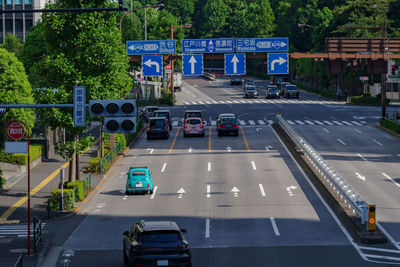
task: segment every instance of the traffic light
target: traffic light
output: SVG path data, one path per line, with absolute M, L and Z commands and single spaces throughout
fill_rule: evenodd
M 104 127 L 104 132 L 109 133 L 132 133 L 136 132 L 136 117 L 107 117 L 105 118 Z
M 368 229 L 371 233 L 372 232 L 376 231 L 376 205 L 368 205 Z
M 136 100 L 89 100 L 89 112 L 90 116 L 116 117 L 131 116 L 131 117 L 136 115 Z

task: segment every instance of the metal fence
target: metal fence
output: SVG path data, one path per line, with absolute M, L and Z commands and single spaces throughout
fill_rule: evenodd
M 106 155 L 102 158 L 99 164 L 100 164 L 100 173 L 103 174 L 111 165 L 113 161 L 118 154 L 118 153 L 122 151 L 125 147 L 122 141 L 121 141 Z
M 33 217 L 33 238 L 34 252 L 36 255 L 37 251 L 37 247 L 40 242 L 41 242 L 42 238 L 42 224 L 41 220 L 37 217 Z
M 343 198 L 345 203 L 356 213 L 357 217 L 361 218 L 361 223 L 364 224 L 368 221 L 368 205 L 348 183 L 335 171 L 333 167 L 323 160 L 323 158 L 319 155 L 317 151 L 312 148 L 301 136 L 297 134 L 280 114 L 276 114 L 276 120 L 281 127 L 298 148 L 302 150 L 307 159 L 312 165 L 322 176 L 329 184 L 333 190 Z
M 15 264 L 14 263 L 14 267 L 23 267 L 23 255 L 20 255 L 17 260 Z

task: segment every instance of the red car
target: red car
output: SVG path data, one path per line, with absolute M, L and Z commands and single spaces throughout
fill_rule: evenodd
M 186 137 L 190 135 L 199 135 L 203 137 L 204 137 L 205 133 L 205 130 L 204 125 L 201 119 L 202 118 L 188 118 L 185 123 L 184 126 L 184 137 Z

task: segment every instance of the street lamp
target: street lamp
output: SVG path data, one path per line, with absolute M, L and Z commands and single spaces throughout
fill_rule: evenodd
M 170 88 L 172 96 L 172 99 L 174 99 L 174 91 L 173 78 L 174 68 L 173 63 L 172 54 L 170 54 L 170 64 L 169 64 L 171 68 L 170 85 L 171 86 Z M 175 28 L 189 28 L 193 25 L 191 24 L 186 24 L 184 25 L 179 25 L 177 26 L 171 25 L 171 40 L 173 40 L 173 32 Z
M 382 112 L 381 117 L 384 118 L 386 117 L 386 100 L 385 102 L 386 94 L 386 75 L 384 71 L 381 75 L 381 102 Z M 385 16 L 384 27 L 382 27 L 382 38 L 384 39 L 383 56 L 384 62 L 386 62 L 385 53 L 386 55 L 387 43 L 387 37 L 386 39 L 387 31 L 387 13 L 386 9 L 378 5 L 374 4 L 373 6 L 372 4 L 372 8 L 379 8 L 384 12 Z

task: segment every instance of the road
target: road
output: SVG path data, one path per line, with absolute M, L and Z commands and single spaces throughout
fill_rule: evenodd
M 59 248 L 61 252 L 46 262 L 54 262 L 58 266 L 122 266 L 122 233 L 139 220 L 173 220 L 188 231 L 187 238 L 190 242 L 193 255 L 193 266 L 382 266 L 371 261 L 384 261 L 383 256 L 391 256 L 390 261 L 400 263 L 400 253 L 354 243 L 294 161 L 272 128 L 275 112 L 279 110 L 292 126 L 309 141 L 366 200 L 377 204 L 378 219 L 389 233 L 399 242 L 399 184 L 398 169 L 400 140 L 375 128 L 375 124 L 380 111 L 378 107 L 357 107 L 323 99 L 302 91 L 299 99 L 266 99 L 243 100 L 240 86 L 229 86 L 229 79 L 218 79 L 214 83 L 201 78 L 189 78 L 184 80 L 183 92 L 177 93 L 178 105 L 171 108 L 174 126 L 169 140 L 146 140 L 144 134 L 134 148 L 118 161 L 99 190 L 81 210 L 82 219 L 79 225 Z M 130 166 L 148 166 L 152 172 L 155 189 L 152 195 L 125 195 L 126 174 Z M 183 138 L 181 117 L 186 109 L 201 109 L 207 122 L 206 137 Z M 218 114 L 232 112 L 238 115 L 241 124 L 239 137 L 218 137 L 215 128 L 215 118 Z M 257 87 L 261 95 L 267 81 L 256 80 Z M 356 177 L 356 172 L 365 177 L 366 181 Z M 381 173 L 391 177 L 392 181 Z

